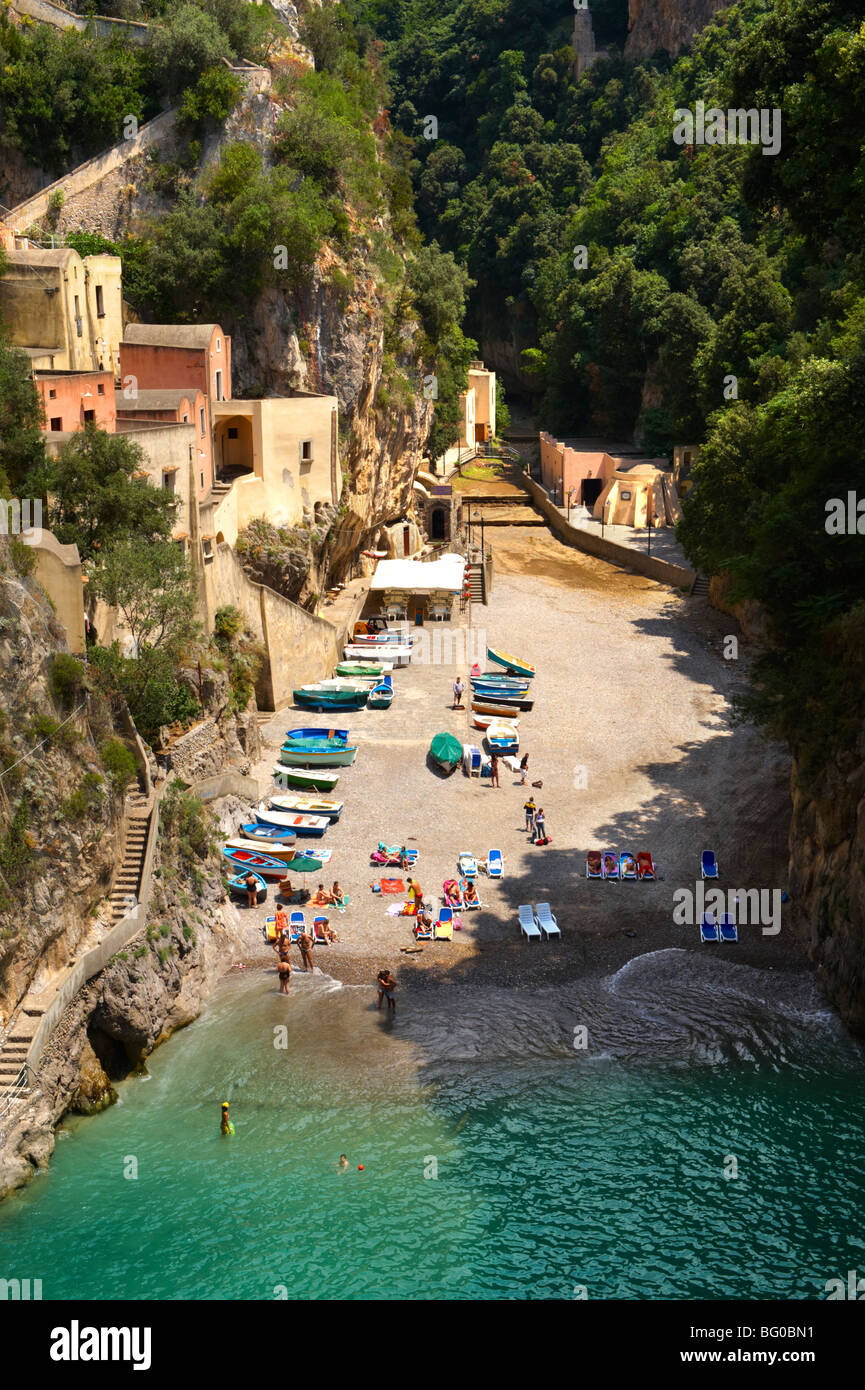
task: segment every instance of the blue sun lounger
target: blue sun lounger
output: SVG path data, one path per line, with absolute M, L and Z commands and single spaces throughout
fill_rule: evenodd
M 724 913 L 720 922 L 720 939 L 724 942 L 734 942 L 738 941 L 738 932 L 737 925 L 733 917 L 729 913 Z
M 561 932 L 556 919 L 552 913 L 549 903 L 538 903 L 535 909 L 535 922 L 547 939 L 553 936 L 561 937 Z
M 530 905 L 520 905 L 517 910 L 519 922 L 520 932 L 525 935 L 528 939 L 541 939 L 541 932 L 535 921 L 533 909 Z
M 719 867 L 714 852 L 710 850 L 702 851 L 701 862 L 701 875 L 703 879 L 717 879 L 719 876 Z
M 503 857 L 501 851 L 497 849 L 492 849 L 488 851 L 487 866 L 487 870 L 489 878 L 503 878 Z
M 296 942 L 299 936 L 306 928 L 304 913 L 301 911 L 292 911 L 289 916 L 290 938 L 291 942 Z
M 718 927 L 711 913 L 704 913 L 702 917 L 700 928 L 701 936 L 701 942 L 717 942 L 720 940 Z

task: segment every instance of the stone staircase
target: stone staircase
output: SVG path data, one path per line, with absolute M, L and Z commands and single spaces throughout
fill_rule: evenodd
M 708 598 L 709 594 L 709 580 L 705 575 L 698 573 L 691 590 L 691 596 L 703 598 Z
M 152 800 L 139 791 L 132 791 L 126 798 L 127 831 L 123 858 L 109 897 L 109 925 L 113 926 L 126 914 L 138 899 L 148 835 L 150 818 L 153 813 Z
M 471 602 L 484 604 L 486 600 L 484 569 L 480 563 L 473 562 L 468 565 L 469 587 L 469 597 Z

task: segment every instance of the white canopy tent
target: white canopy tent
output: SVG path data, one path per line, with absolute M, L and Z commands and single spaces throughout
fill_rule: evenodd
M 462 590 L 465 561 L 461 555 L 449 552 L 428 563 L 409 559 L 385 560 L 379 562 L 370 584 L 370 592 L 398 591 L 409 594 L 428 594 L 435 591 L 442 592 L 458 593 Z

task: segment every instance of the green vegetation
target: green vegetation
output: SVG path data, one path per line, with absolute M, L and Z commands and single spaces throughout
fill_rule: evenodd
M 5 495 L 23 495 L 30 474 L 41 468 L 45 460 L 42 402 L 33 380 L 30 360 L 24 352 L 12 346 L 0 334 L 0 481 Z
M 80 822 L 100 810 L 102 803 L 102 795 L 103 779 L 96 773 L 90 772 L 85 774 L 77 789 L 60 803 L 59 815 L 62 820 Z
M 223 655 L 228 664 L 231 693 L 230 709 L 234 712 L 242 712 L 247 708 L 255 690 L 255 682 L 265 657 L 264 649 L 245 628 L 242 616 L 234 606 L 228 605 L 218 609 L 214 616 L 213 644 Z
M 134 756 L 127 746 L 118 739 L 112 738 L 104 742 L 100 748 L 100 755 L 115 794 L 122 795 L 128 786 L 137 779 L 137 766 Z
M 29 831 L 30 814 L 26 799 L 22 798 L 15 810 L 8 827 L 0 840 L 0 872 L 3 882 L 0 889 L 5 885 L 14 890 L 21 887 L 26 879 L 30 869 L 33 857 L 32 837 Z M 8 899 L 8 893 L 4 892 L 0 896 L 0 910 L 7 910 L 11 904 Z
M 509 338 L 522 350 L 522 386 L 539 410 L 541 425 L 557 433 L 641 439 L 647 452 L 671 456 L 673 442 L 704 444 L 679 533 L 694 564 L 732 576 L 732 597 L 759 599 L 770 619 L 774 648 L 757 666 L 758 692 L 741 707 L 790 744 L 808 775 L 836 748 L 849 748 L 862 717 L 862 553 L 857 538 L 825 534 L 825 504 L 862 473 L 862 368 L 865 363 L 865 262 L 862 257 L 865 36 L 857 9 L 840 0 L 747 0 L 724 11 L 677 62 L 598 62 L 578 83 L 569 46 L 573 8 L 531 0 L 445 0 L 433 16 L 416 0 L 397 6 L 357 0 L 358 33 L 382 40 L 391 72 L 393 117 L 411 146 L 419 226 L 468 276 L 466 325 L 480 341 Z M 680 146 L 673 140 L 675 108 L 693 109 L 698 98 L 721 107 L 781 109 L 784 139 L 775 158 L 748 144 Z M 592 4 L 597 40 L 621 42 L 624 4 Z M 437 139 L 423 139 L 426 112 L 438 119 Z
M 56 652 L 52 655 L 49 679 L 49 687 L 53 697 L 59 706 L 69 709 L 88 688 L 87 672 L 84 663 L 69 653 L 65 652 Z
M 215 824 L 213 815 L 204 805 L 201 800 L 187 791 L 181 780 L 177 779 L 171 783 L 160 804 L 160 833 L 170 845 L 173 852 L 188 867 L 197 867 L 196 861 L 206 860 L 213 852 L 215 845 Z

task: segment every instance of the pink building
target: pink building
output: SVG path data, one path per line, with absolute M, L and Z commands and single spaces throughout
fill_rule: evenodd
M 111 371 L 82 371 L 38 370 L 33 373 L 35 383 L 44 405 L 46 428 L 50 433 L 73 432 L 81 429 L 89 422 L 103 430 L 114 433 L 116 425 L 115 385 Z
M 125 390 L 163 389 L 199 391 L 211 402 L 231 399 L 231 343 L 218 324 L 190 325 L 164 325 L 128 324 L 120 348 L 121 374 Z M 129 376 L 134 378 L 134 383 L 126 383 Z

